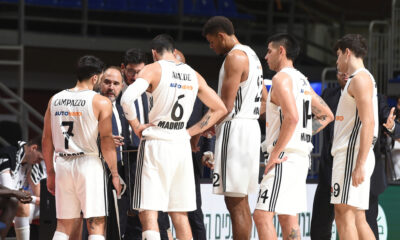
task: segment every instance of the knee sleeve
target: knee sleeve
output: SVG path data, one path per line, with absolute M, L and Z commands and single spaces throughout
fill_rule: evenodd
M 62 232 L 56 231 L 55 232 L 53 236 L 53 239 L 51 240 L 69 240 L 69 236 L 66 234 Z
M 29 217 L 16 217 L 14 218 L 15 224 L 15 231 L 17 240 L 29 240 L 30 236 L 30 232 Z
M 142 232 L 142 238 L 145 240 L 159 240 L 161 239 L 160 234 L 159 232 L 150 230 L 149 230 Z
M 89 235 L 88 240 L 105 240 L 104 236 L 102 235 Z

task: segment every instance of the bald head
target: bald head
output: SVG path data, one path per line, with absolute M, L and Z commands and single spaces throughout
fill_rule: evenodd
M 177 49 L 174 50 L 174 55 L 177 60 L 183 63 L 186 63 L 185 58 L 182 52 Z

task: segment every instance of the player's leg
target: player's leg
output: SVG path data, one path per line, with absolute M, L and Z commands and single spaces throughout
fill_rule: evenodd
M 345 240 L 356 240 L 358 239 L 358 235 L 355 220 L 356 222 L 356 209 L 353 207 L 349 205 L 343 204 L 335 204 L 335 219 L 340 239 Z
M 159 240 L 160 238 L 160 232 L 157 220 L 158 218 L 158 211 L 148 210 L 144 210 L 139 213 L 140 223 L 141 221 L 142 227 L 142 237 L 143 239 L 152 240 Z
M 29 221 L 30 209 L 31 205 L 29 204 L 24 204 L 20 202 L 18 202 L 17 211 L 14 220 L 15 231 L 17 240 L 29 240 L 30 236 L 30 225 Z
M 192 238 L 192 234 L 191 229 L 187 215 L 187 213 L 185 212 L 169 212 L 169 214 L 171 217 L 173 223 L 176 230 L 176 238 L 180 240 L 191 240 Z
M 247 196 L 243 197 L 231 197 L 225 196 L 225 202 L 231 217 L 233 234 L 233 239 L 249 239 L 251 234 L 252 222 L 251 215 L 249 207 L 248 198 Z
M 262 240 L 272 240 L 277 239 L 277 234 L 273 223 L 273 219 L 274 213 L 258 209 L 257 208 L 254 212 L 253 217 L 257 230 L 259 239 Z
M 369 225 L 366 219 L 365 212 L 364 210 L 355 210 L 355 214 L 356 214 L 355 218 L 355 222 L 359 239 L 366 240 L 372 240 L 376 239 L 374 234 Z
M 2 206 L 0 210 L 0 222 L 1 222 L 5 224 L 5 228 L 1 229 L 0 232 L 0 239 L 5 239 L 16 213 L 18 204 L 19 201 L 15 198 L 10 198 L 0 197 L 0 206 Z
M 57 219 L 57 226 L 55 234 L 54 232 L 53 240 L 68 240 L 74 231 L 77 231 L 75 230 L 80 228 L 79 227 L 81 224 L 81 219 L 79 218 L 74 218 L 72 219 Z M 72 236 L 71 239 L 73 239 Z
M 105 232 L 105 223 L 106 221 L 104 216 L 100 216 L 102 217 L 92 217 L 87 219 L 87 228 L 89 233 L 89 237 L 88 240 L 105 240 L 105 236 L 104 238 Z
M 298 222 L 298 217 L 297 215 L 293 216 L 294 215 L 280 215 L 278 216 L 282 231 L 282 237 L 283 239 L 296 240 L 301 240 L 300 229 Z

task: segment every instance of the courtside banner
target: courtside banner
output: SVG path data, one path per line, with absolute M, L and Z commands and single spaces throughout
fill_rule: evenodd
M 202 204 L 202 208 L 204 215 L 204 221 L 207 233 L 207 239 L 232 239 L 232 229 L 230 216 L 225 205 L 223 196 L 212 194 L 212 184 L 201 184 Z M 307 184 L 307 212 L 299 213 L 299 220 L 302 239 L 310 239 L 310 230 L 312 211 L 312 204 L 317 184 Z M 251 211 L 253 212 L 258 198 L 257 194 L 249 195 L 249 202 Z M 277 229 L 278 239 L 281 239 L 281 229 L 279 225 L 277 215 L 274 219 L 275 228 Z M 251 239 L 258 239 L 258 237 L 254 222 L 253 223 L 251 237 Z

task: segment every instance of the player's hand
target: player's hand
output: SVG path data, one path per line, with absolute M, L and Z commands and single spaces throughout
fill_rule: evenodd
M 120 178 L 119 175 L 113 175 L 112 178 L 112 182 L 117 194 L 117 196 L 120 196 L 121 192 L 122 186 L 120 182 Z
M 134 133 L 135 131 L 136 137 L 137 135 L 140 140 L 142 136 L 142 132 L 146 129 L 152 126 L 156 126 L 154 124 L 150 123 L 146 124 L 139 124 L 139 126 L 134 128 Z
M 32 200 L 31 194 L 28 192 L 23 190 L 17 191 L 18 190 L 14 191 L 14 196 L 22 203 L 30 203 Z
M 268 161 L 265 168 L 264 175 L 268 175 L 266 174 L 274 167 L 275 167 L 276 164 L 279 164 L 287 160 L 287 156 L 282 157 L 284 158 L 278 158 L 280 157 L 276 156 L 271 153 Z
M 50 193 L 54 196 L 55 196 L 55 173 L 53 170 L 52 172 L 48 172 L 47 175 L 48 175 L 47 178 L 47 188 Z
M 352 173 L 352 185 L 355 187 L 357 187 L 364 182 L 365 173 L 364 166 L 360 166 L 360 167 L 356 165 L 356 166 Z
M 199 148 L 198 143 L 200 138 L 200 134 L 194 136 L 192 136 L 190 140 L 190 141 L 192 152 L 198 152 L 200 150 L 200 146 Z
M 391 107 L 393 108 L 390 111 L 390 113 L 386 121 L 386 123 L 383 123 L 383 125 L 387 130 L 392 129 L 395 123 L 394 120 L 395 122 L 396 115 L 394 115 L 395 107 Z
M 113 139 L 114 141 L 115 147 L 119 147 L 123 145 L 124 145 L 124 141 L 123 143 L 124 137 L 116 135 L 113 135 Z
M 206 152 L 204 152 L 202 158 L 202 164 L 207 167 L 211 169 L 212 171 L 214 168 L 214 154 L 212 152 L 208 151 Z
M 216 134 L 215 126 L 213 126 L 211 127 L 202 133 L 202 136 L 210 139 L 211 138 Z

